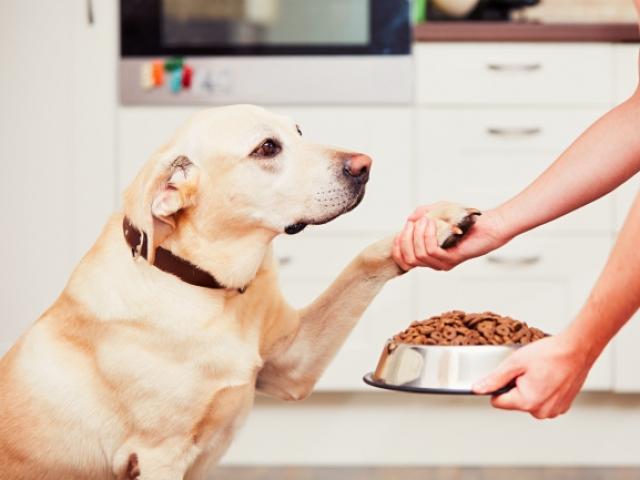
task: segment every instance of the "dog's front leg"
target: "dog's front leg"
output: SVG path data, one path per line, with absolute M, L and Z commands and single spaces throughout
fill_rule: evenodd
M 389 238 L 378 242 L 370 246 L 354 259 L 326 291 L 308 307 L 291 314 L 297 315 L 298 329 L 266 362 L 257 379 L 257 388 L 265 393 L 286 399 L 295 400 L 307 397 L 316 382 L 371 302 L 387 281 L 397 276 L 402 272 L 391 257 L 391 252 L 393 239 Z

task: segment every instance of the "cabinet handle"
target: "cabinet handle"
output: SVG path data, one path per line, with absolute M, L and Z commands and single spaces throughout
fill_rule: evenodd
M 87 21 L 88 25 L 93 25 L 95 19 L 94 15 L 93 0 L 86 0 Z
M 282 256 L 277 258 L 279 266 L 286 266 L 292 263 L 293 259 L 293 257 L 289 256 Z
M 518 268 L 530 266 L 534 265 L 540 262 L 542 258 L 540 255 L 536 255 L 517 257 L 512 257 L 512 258 L 495 255 L 490 255 L 486 258 L 488 262 L 496 265 L 507 267 Z
M 542 133 L 542 129 L 538 127 L 520 128 L 509 128 L 489 127 L 487 130 L 488 134 L 495 136 L 506 137 L 517 137 L 534 136 Z
M 516 73 L 528 73 L 538 71 L 542 69 L 542 65 L 539 63 L 534 63 L 532 64 L 488 64 L 487 67 L 490 70 L 495 72 Z

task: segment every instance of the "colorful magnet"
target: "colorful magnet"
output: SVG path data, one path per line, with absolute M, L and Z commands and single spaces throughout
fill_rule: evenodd
M 180 57 L 170 57 L 165 60 L 164 67 L 167 72 L 172 72 L 181 68 L 182 68 L 183 64 L 183 59 Z
M 153 85 L 156 87 L 164 85 L 164 66 L 162 61 L 154 61 L 152 64 L 152 71 Z
M 154 83 L 152 65 L 149 63 L 144 63 L 141 68 L 140 73 L 140 86 L 145 90 L 149 90 L 154 87 Z
M 176 94 L 179 93 L 182 87 L 182 68 L 176 69 L 170 72 L 169 86 L 172 93 Z
M 184 64 L 182 70 L 182 87 L 186 89 L 190 89 L 191 87 L 193 75 L 193 68 L 188 65 Z

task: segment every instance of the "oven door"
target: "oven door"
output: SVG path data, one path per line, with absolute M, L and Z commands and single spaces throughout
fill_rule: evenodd
M 121 0 L 121 57 L 120 80 L 121 99 L 124 104 L 170 104 L 247 102 L 268 104 L 333 103 L 409 103 L 412 95 L 411 33 L 409 0 Z

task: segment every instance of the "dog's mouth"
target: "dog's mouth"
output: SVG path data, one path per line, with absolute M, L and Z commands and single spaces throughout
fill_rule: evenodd
M 335 214 L 317 219 L 310 220 L 304 219 L 285 227 L 285 234 L 292 235 L 302 232 L 308 225 L 322 225 L 328 223 L 336 218 L 353 210 L 361 203 L 364 197 L 365 191 L 364 184 L 358 194 L 351 202 Z

